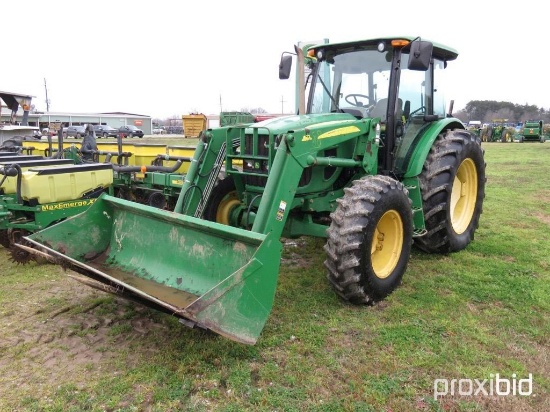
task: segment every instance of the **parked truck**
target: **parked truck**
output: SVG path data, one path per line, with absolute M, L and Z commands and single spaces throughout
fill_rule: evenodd
M 183 324 L 207 329 L 244 344 L 255 344 L 269 316 L 275 296 L 282 248 L 281 238 L 294 238 L 305 235 L 325 238 L 326 276 L 337 294 L 351 303 L 368 305 L 386 298 L 400 283 L 405 272 L 413 243 L 426 252 L 446 254 L 464 249 L 472 241 L 480 219 L 485 191 L 485 161 L 480 139 L 452 115 L 452 102 L 447 107 L 439 77 L 459 53 L 452 48 L 415 37 L 381 37 L 359 41 L 309 46 L 306 60 L 299 46 L 294 49 L 299 68 L 306 61 L 311 72 L 307 88 L 302 77 L 299 90 L 310 90 L 307 98 L 301 94 L 298 114 L 250 124 L 209 129 L 202 133 L 173 211 L 166 211 L 103 194 L 87 211 L 27 237 L 35 253 L 42 253 L 54 262 L 81 274 L 83 282 L 139 302 L 178 317 Z M 289 78 L 295 56 L 285 52 L 279 66 L 280 78 Z M 92 234 L 87 242 L 79 241 L 83 233 Z M 225 168 L 225 178 L 219 180 L 222 164 Z

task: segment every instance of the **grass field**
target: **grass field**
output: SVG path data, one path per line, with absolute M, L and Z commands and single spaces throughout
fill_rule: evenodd
M 325 279 L 323 240 L 310 238 L 286 242 L 274 308 L 256 346 L 246 346 L 200 330 L 183 327 L 174 318 L 89 288 L 68 277 L 59 266 L 32 264 L 20 267 L 9 262 L 6 250 L 0 249 L 0 411 L 376 411 L 550 411 L 550 144 L 484 143 L 488 174 L 484 210 L 474 242 L 465 250 L 451 255 L 429 255 L 414 249 L 402 285 L 386 300 L 372 307 L 354 306 L 340 301 Z M 497 396 L 508 388 L 511 394 Z

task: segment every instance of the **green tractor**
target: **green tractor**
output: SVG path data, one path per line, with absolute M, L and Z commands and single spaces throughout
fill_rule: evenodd
M 482 142 L 496 142 L 509 143 L 513 142 L 514 131 L 507 127 L 507 123 L 508 119 L 493 119 L 492 124 L 490 124 L 486 127 L 481 130 L 480 135 Z
M 444 102 L 444 69 L 459 55 L 453 48 L 412 37 L 384 37 L 367 40 L 310 46 L 306 55 L 295 46 L 299 68 L 305 63 L 311 71 L 307 81 L 300 75 L 300 90 L 309 90 L 306 104 L 305 93 L 301 93 L 298 114 L 250 124 L 234 125 L 203 131 L 173 211 L 163 210 L 103 194 L 87 211 L 27 237 L 34 251 L 79 274 L 83 283 L 138 301 L 179 318 L 182 324 L 208 329 L 240 343 L 255 344 L 271 312 L 277 286 L 283 238 L 314 236 L 326 238 L 326 276 L 338 295 L 354 304 L 371 304 L 387 297 L 399 285 L 406 270 L 413 243 L 425 252 L 445 254 L 462 250 L 471 242 L 479 223 L 485 191 L 485 160 L 479 137 L 466 130 L 462 122 L 454 118 Z M 294 57 L 284 53 L 279 68 L 281 79 L 289 78 Z M 85 232 L 90 239 L 86 242 L 79 241 Z
M 536 121 L 538 120 L 530 120 L 526 122 L 525 121 L 520 138 L 520 143 L 527 142 L 537 142 L 544 143 L 546 139 L 544 133 L 543 122 L 542 120 Z

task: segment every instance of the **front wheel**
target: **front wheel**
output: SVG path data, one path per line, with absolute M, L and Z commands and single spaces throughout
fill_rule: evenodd
M 231 225 L 233 213 L 236 208 L 241 206 L 241 202 L 239 198 L 233 178 L 229 176 L 224 179 L 218 181 L 212 192 L 204 211 L 203 217 L 207 220 L 227 225 Z
M 423 169 L 419 177 L 421 189 L 425 222 L 427 232 L 423 236 L 415 238 L 415 242 L 418 247 L 426 252 L 441 253 L 449 253 L 464 249 L 474 239 L 474 233 L 478 226 L 485 194 L 485 169 L 484 152 L 478 137 L 470 132 L 458 129 L 445 132 L 436 139 L 424 164 Z
M 331 216 L 332 222 L 327 232 L 328 238 L 324 248 L 326 255 L 325 266 L 327 270 L 327 277 L 337 293 L 345 300 L 358 304 L 369 304 L 382 299 L 389 295 L 400 283 L 407 266 L 411 248 L 413 229 L 411 203 L 406 189 L 401 183 L 389 177 L 388 176 L 367 176 L 353 182 L 353 186 L 345 189 L 345 194 L 338 202 L 338 207 Z

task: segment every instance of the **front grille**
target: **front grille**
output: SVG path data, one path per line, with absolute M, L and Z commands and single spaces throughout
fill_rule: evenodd
M 241 149 L 241 154 L 243 157 L 243 172 L 254 174 L 263 174 L 267 176 L 245 176 L 244 180 L 246 185 L 262 187 L 266 185 L 268 172 L 270 165 L 270 157 L 269 148 L 270 146 L 269 135 L 258 135 L 256 140 L 252 134 L 247 134 L 244 139 L 245 147 Z

